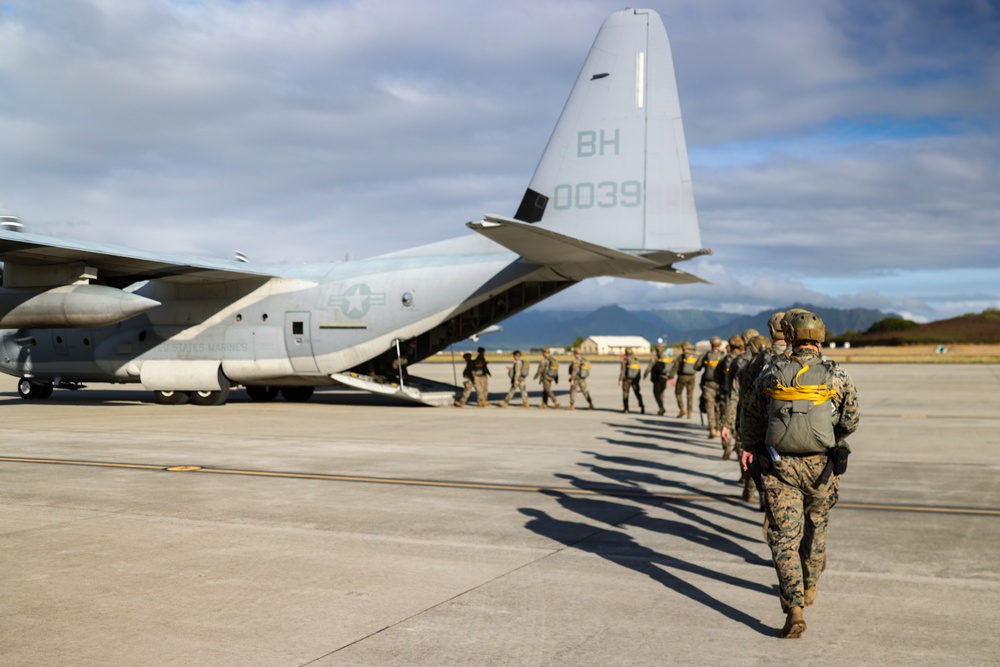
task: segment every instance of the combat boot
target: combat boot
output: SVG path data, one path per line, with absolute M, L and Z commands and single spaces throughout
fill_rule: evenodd
M 570 410 L 575 410 L 575 406 L 572 404 L 570 404 L 567 409 Z
M 560 407 L 560 403 L 557 401 L 555 401 L 553 407 L 553 409 L 557 409 Z
M 691 410 L 688 410 L 686 414 L 686 419 L 692 419 L 692 414 Z
M 509 403 L 505 400 L 502 400 L 498 402 L 498 406 L 504 408 L 508 407 Z
M 811 587 L 805 588 L 804 593 L 804 600 L 805 606 L 811 606 L 814 604 L 817 593 L 817 585 L 815 584 Z
M 457 400 L 454 401 L 454 406 L 457 407 L 461 408 L 464 407 L 464 403 L 461 402 Z
M 787 611 L 786 621 L 782 629 L 781 634 L 782 638 L 797 638 L 801 636 L 807 628 L 803 615 L 802 607 L 798 606 L 794 606 Z
M 675 418 L 679 419 L 685 417 L 685 412 L 682 408 L 682 410 L 680 410 Z
M 645 414 L 645 410 L 644 405 L 640 404 L 640 414 Z
M 589 407 L 590 410 L 594 410 L 595 408 L 593 401 L 588 397 L 588 401 Z
M 658 416 L 662 416 L 665 414 L 665 410 L 664 408 L 660 408 L 658 411 Z
M 725 447 L 722 455 L 722 459 L 725 460 L 730 460 L 731 455 L 733 450 L 729 447 Z
M 525 402 L 522 407 L 525 408 L 529 408 L 531 407 L 529 403 Z

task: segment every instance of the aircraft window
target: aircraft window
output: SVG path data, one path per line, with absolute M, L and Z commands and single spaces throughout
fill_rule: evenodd
M 61 336 L 57 336 L 56 338 L 56 342 L 57 344 L 61 344 L 63 341 Z
M 89 338 L 85 338 L 83 339 L 83 343 L 85 346 L 89 346 L 90 343 Z
M 292 324 L 292 331 L 293 335 L 301 335 L 304 333 L 304 329 L 303 322 L 299 321 L 294 321 Z
M 242 320 L 242 316 L 241 314 L 237 314 L 235 318 L 236 322 L 241 322 Z
M 265 312 L 262 316 L 262 321 L 266 322 L 268 320 L 268 316 Z
M 402 302 L 404 306 L 412 306 L 414 298 L 411 292 L 405 292 L 402 296 Z

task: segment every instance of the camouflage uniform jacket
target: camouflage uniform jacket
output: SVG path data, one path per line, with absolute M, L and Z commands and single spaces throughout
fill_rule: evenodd
M 774 388 L 775 378 L 767 373 L 763 373 L 753 383 L 746 394 L 740 415 L 740 439 L 744 444 L 744 448 L 752 450 L 763 445 L 767 434 L 769 419 L 769 396 L 766 390 Z M 837 441 L 844 440 L 856 430 L 859 423 L 860 413 L 856 388 L 850 376 L 835 362 L 829 362 L 832 366 L 832 375 L 830 381 L 836 394 L 833 400 L 834 414 L 833 433 Z M 814 366 L 823 363 L 824 359 L 819 353 L 810 349 L 797 349 L 788 357 L 802 365 Z
M 726 394 L 726 401 L 723 409 L 722 420 L 722 426 L 735 429 L 739 403 L 745 396 L 746 388 L 743 384 L 747 369 L 755 357 L 748 351 L 737 356 L 731 360 L 725 377 L 726 383 L 724 390 Z

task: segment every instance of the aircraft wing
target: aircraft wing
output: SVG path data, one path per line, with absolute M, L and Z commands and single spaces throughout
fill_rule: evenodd
M 73 241 L 20 232 L 2 230 L 0 234 L 0 259 L 5 265 L 17 265 L 21 267 L 33 267 L 36 273 L 50 266 L 54 272 L 60 266 L 80 264 L 97 269 L 96 283 L 122 288 L 136 282 L 153 279 L 189 283 L 212 283 L 273 275 L 241 262 L 217 260 L 162 253 L 153 253 L 127 248 L 95 243 Z
M 483 220 L 467 223 L 468 227 L 520 255 L 524 261 L 549 268 L 563 278 L 576 281 L 599 276 L 612 276 L 674 284 L 707 282 L 696 276 L 673 268 L 672 263 L 710 253 L 706 249 L 688 253 L 660 251 L 637 255 L 590 243 L 533 225 L 497 216 L 485 216 Z

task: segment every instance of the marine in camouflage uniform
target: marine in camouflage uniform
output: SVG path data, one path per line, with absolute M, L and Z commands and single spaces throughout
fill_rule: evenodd
M 750 471 L 742 466 L 742 456 L 743 448 L 738 431 L 739 406 L 745 399 L 746 392 L 752 378 L 748 376 L 748 368 L 764 347 L 772 345 L 770 339 L 760 335 L 753 329 L 748 329 L 741 335 L 747 342 L 743 353 L 730 366 L 730 387 L 726 402 L 723 407 L 721 439 L 725 448 L 735 451 L 741 474 L 740 482 L 743 486 L 742 498 L 746 501 L 753 501 L 758 499 L 757 485 Z M 758 508 L 763 512 L 763 504 Z M 728 458 L 725 451 L 723 458 Z
M 455 400 L 454 405 L 457 407 L 464 407 L 475 386 L 473 373 L 474 367 L 474 363 L 472 358 L 472 354 L 467 352 L 462 355 L 465 362 L 465 367 L 463 370 L 463 392 L 460 399 Z
M 551 357 L 551 353 L 549 349 L 545 348 L 542 353 L 543 356 L 536 371 L 534 378 L 541 383 L 543 391 L 542 399 L 539 407 L 543 409 L 548 408 L 548 401 L 551 399 L 554 408 L 558 408 L 560 404 L 556 398 L 552 389 L 553 383 L 558 383 L 558 362 Z
M 668 384 L 668 375 L 669 369 L 673 362 L 673 358 L 666 353 L 666 345 L 659 344 L 654 347 L 654 352 L 643 374 L 643 379 L 650 378 L 653 385 L 653 395 L 658 407 L 658 415 L 665 415 L 665 407 L 663 401 L 663 395 Z
M 695 378 L 694 367 L 698 359 L 694 354 L 694 348 L 690 342 L 683 342 L 681 354 L 675 358 L 667 377 L 668 381 L 676 378 L 675 395 L 679 411 L 676 418 L 692 418 L 692 413 Z M 684 396 L 686 392 L 686 402 Z
M 739 370 L 740 363 L 745 355 L 744 337 L 738 335 L 734 335 L 729 338 L 726 357 L 715 368 L 715 381 L 719 388 L 717 398 L 719 417 L 718 425 L 721 434 L 725 425 L 725 407 L 729 400 L 734 379 Z M 722 458 L 728 461 L 732 453 L 732 447 L 728 438 L 721 438 L 723 452 Z
M 508 367 L 508 372 L 511 382 L 510 388 L 506 396 L 499 404 L 502 407 L 507 407 L 515 394 L 519 389 L 522 399 L 524 409 L 529 407 L 529 401 L 528 392 L 526 388 L 526 379 L 529 372 L 530 363 L 522 359 L 520 350 L 515 350 L 512 355 L 513 359 L 513 365 Z
M 618 383 L 622 390 L 623 394 L 623 413 L 629 413 L 629 401 L 630 391 L 635 393 L 640 409 L 641 414 L 645 414 L 644 404 L 642 398 L 640 385 L 642 365 L 632 348 L 626 348 L 625 353 L 622 359 Z
M 830 511 L 838 499 L 840 477 L 833 470 L 835 461 L 846 447 L 845 439 L 858 428 L 859 408 L 855 385 L 847 373 L 834 362 L 823 357 L 819 348 L 826 336 L 822 321 L 813 313 L 801 312 L 790 318 L 786 336 L 791 339 L 793 350 L 787 357 L 780 357 L 756 379 L 747 394 L 741 415 L 740 436 L 746 447 L 743 457 L 760 466 L 762 487 L 767 515 L 766 532 L 779 582 L 780 604 L 786 616 L 782 637 L 799 637 L 806 629 L 802 607 L 812 605 L 816 596 L 819 577 L 826 564 L 826 533 Z
M 578 391 L 583 395 L 587 402 L 591 410 L 595 408 L 587 387 L 587 379 L 590 373 L 590 365 L 587 359 L 583 356 L 577 347 L 573 352 L 573 359 L 570 365 L 570 378 L 569 383 L 570 387 L 569 410 L 575 409 L 575 396 Z
M 479 346 L 477 356 L 473 362 L 473 375 L 477 398 L 477 403 L 478 407 L 486 407 L 488 403 L 488 382 L 491 375 L 485 355 L 485 348 Z
M 713 336 L 710 341 L 711 349 L 700 356 L 695 365 L 695 371 L 702 371 L 700 386 L 702 400 L 704 404 L 704 410 L 708 416 L 708 422 L 709 438 L 717 437 L 720 433 L 718 425 L 719 419 L 719 410 L 717 399 L 719 386 L 715 380 L 715 371 L 716 367 L 725 355 L 721 350 L 722 339 L 717 336 Z

